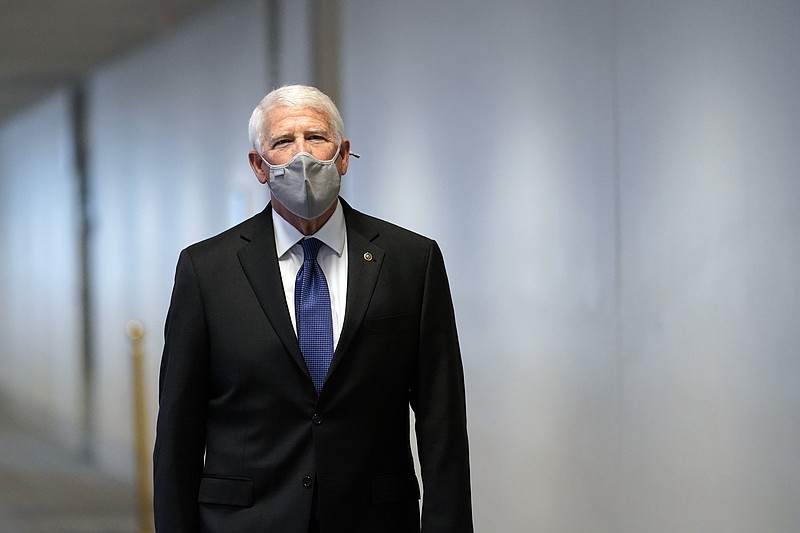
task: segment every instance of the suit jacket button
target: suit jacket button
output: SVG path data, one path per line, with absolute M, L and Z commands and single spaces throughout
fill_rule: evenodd
M 316 425 L 320 425 L 322 423 L 322 419 L 318 414 L 314 414 L 312 418 L 312 423 Z
M 309 476 L 304 476 L 303 479 L 303 486 L 306 488 L 310 488 L 312 485 L 312 478 Z

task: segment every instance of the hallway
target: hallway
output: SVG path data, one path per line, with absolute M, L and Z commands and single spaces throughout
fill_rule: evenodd
M 0 410 L 0 533 L 134 533 L 136 529 L 134 491 L 133 485 L 112 478 L 89 466 L 73 453 L 63 449 Z

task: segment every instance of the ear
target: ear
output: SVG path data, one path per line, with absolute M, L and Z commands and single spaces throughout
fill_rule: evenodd
M 337 168 L 339 172 L 340 176 L 344 176 L 347 171 L 349 163 L 350 149 L 350 141 L 346 138 L 342 138 L 339 153 L 341 157 L 336 163 Z
M 255 150 L 251 150 L 248 154 L 249 163 L 256 177 L 261 184 L 268 184 L 269 170 L 259 154 Z

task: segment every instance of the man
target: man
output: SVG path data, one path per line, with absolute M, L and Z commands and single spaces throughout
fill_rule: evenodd
M 346 173 L 351 153 L 338 110 L 328 97 L 311 86 L 286 86 L 269 93 L 255 109 L 250 121 L 250 164 L 259 182 L 270 187 L 272 201 L 263 212 L 219 235 L 185 249 L 180 255 L 166 327 L 160 379 L 160 401 L 154 457 L 155 515 L 158 533 L 206 532 L 211 533 L 390 533 L 394 532 L 467 533 L 472 531 L 468 452 L 463 375 L 452 304 L 442 257 L 436 242 L 354 210 L 338 197 L 340 178 Z M 409 440 L 409 404 L 414 409 L 424 494 L 420 527 L 420 488 L 414 470 Z

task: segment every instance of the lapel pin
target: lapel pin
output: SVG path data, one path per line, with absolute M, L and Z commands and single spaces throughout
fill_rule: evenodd
M 363 255 L 364 260 L 368 262 L 371 262 L 373 259 L 373 255 L 369 252 L 365 252 Z

